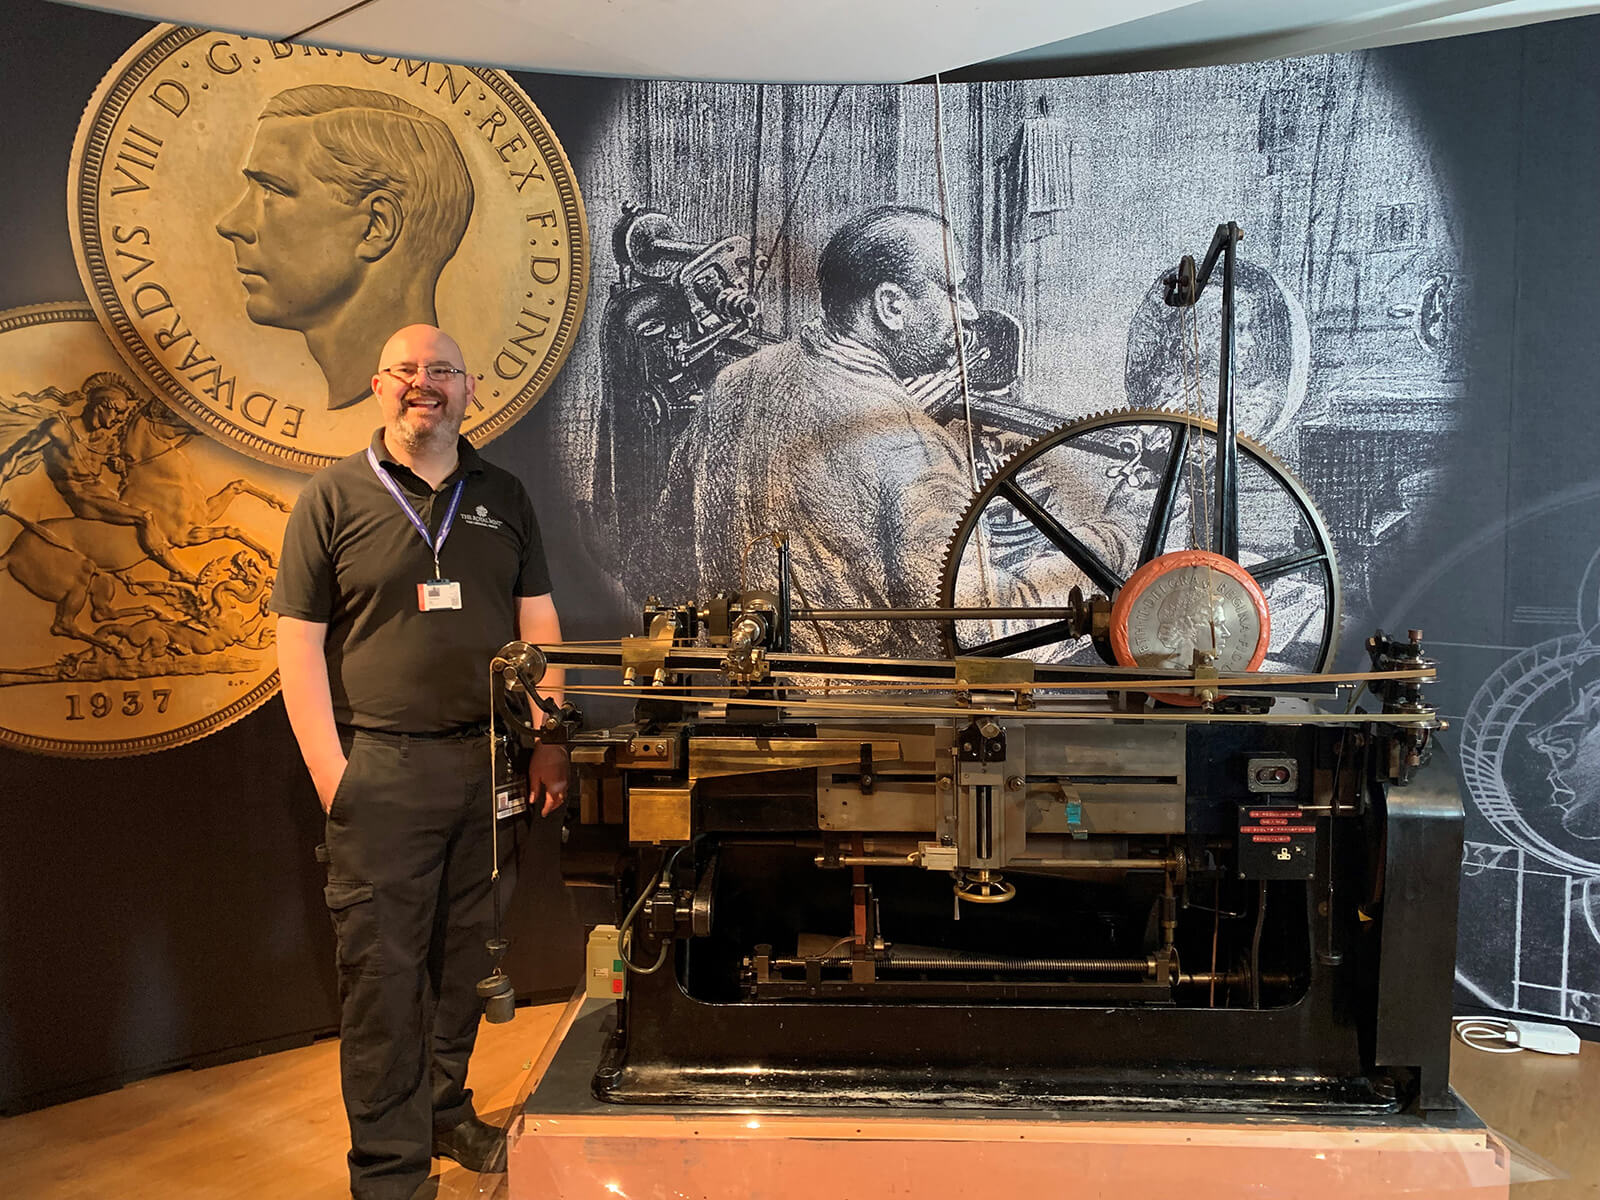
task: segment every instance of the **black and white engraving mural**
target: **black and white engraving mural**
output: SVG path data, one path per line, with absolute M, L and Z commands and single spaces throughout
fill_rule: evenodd
M 1365 624 L 1372 571 L 1382 571 L 1441 492 L 1458 413 L 1470 304 L 1452 198 L 1390 67 L 1380 55 L 1350 55 L 1140 76 L 931 87 L 837 89 L 624 83 L 585 167 L 606 177 L 585 184 L 596 229 L 612 224 L 612 280 L 593 281 L 603 313 L 557 387 L 567 494 L 627 609 L 652 593 L 688 597 L 770 578 L 775 560 L 760 535 L 780 529 L 791 537 L 797 586 L 818 607 L 934 604 L 942 584 L 967 603 L 1048 603 L 1085 579 L 1005 504 L 986 514 L 962 562 L 944 562 L 951 532 L 973 493 L 1025 445 L 1070 423 L 1119 408 L 1214 413 L 1220 302 L 1214 288 L 1194 313 L 1164 305 L 1160 281 L 1184 253 L 1202 255 L 1218 222 L 1235 219 L 1246 230 L 1239 273 L 1236 404 L 1240 429 L 1260 447 L 1242 475 L 1246 563 L 1316 546 L 1320 531 L 1291 478 L 1303 478 L 1343 569 L 1348 623 Z M 1159 420 L 1129 418 L 1032 465 L 1029 491 L 1126 578 L 1156 481 L 1146 467 L 1172 434 Z M 1271 583 L 1275 636 L 1269 666 L 1313 666 L 1330 651 L 1338 605 L 1316 565 Z M 832 650 L 936 651 L 934 631 L 854 625 L 828 631 Z M 1182 507 L 1167 548 L 1184 548 L 1207 524 Z

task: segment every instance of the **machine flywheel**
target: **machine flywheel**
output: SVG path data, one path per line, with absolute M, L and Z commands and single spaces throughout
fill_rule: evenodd
M 1115 599 L 1134 572 L 1165 553 L 1209 547 L 1216 441 L 1215 423 L 1180 411 L 1125 409 L 1089 416 L 1044 435 L 1003 461 L 960 517 L 944 558 L 940 605 L 977 608 L 1060 608 L 1071 603 L 1073 591 Z M 1238 561 L 1261 587 L 1270 615 L 1271 638 L 1261 670 L 1306 672 L 1328 670 L 1337 650 L 1341 612 L 1340 577 L 1327 527 L 1300 481 L 1266 449 L 1242 437 L 1237 442 Z M 1041 662 L 1090 662 L 1109 655 L 1109 637 L 1074 638 L 1065 620 L 1008 618 L 948 621 L 943 628 L 946 652 L 966 656 L 1025 656 Z

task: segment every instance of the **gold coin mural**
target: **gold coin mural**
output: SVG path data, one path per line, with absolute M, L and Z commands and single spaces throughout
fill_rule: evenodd
M 536 402 L 569 352 L 581 318 L 588 278 L 587 235 L 580 193 L 562 147 L 528 98 L 504 72 L 265 41 L 185 27 L 162 26 L 135 44 L 104 78 L 80 123 L 69 176 L 69 221 L 81 277 L 108 335 L 140 379 L 210 433 L 258 458 L 308 472 L 362 448 L 380 421 L 369 387 L 379 348 L 396 328 L 420 321 L 456 334 L 471 369 L 483 378 L 463 431 L 477 445 L 501 433 Z
M 61 756 L 102 757 L 143 753 L 192 741 L 243 717 L 277 691 L 274 621 L 266 608 L 285 521 L 304 476 L 256 462 L 209 439 L 135 380 L 106 338 L 89 306 L 77 301 L 0 312 L 0 613 L 0 744 Z

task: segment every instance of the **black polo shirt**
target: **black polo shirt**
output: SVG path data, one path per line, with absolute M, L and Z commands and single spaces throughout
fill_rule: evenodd
M 489 713 L 488 663 L 501 646 L 517 637 L 517 598 L 549 593 L 550 583 L 540 534 L 530 499 L 517 477 L 486 462 L 463 438 L 458 442 L 459 466 L 437 491 L 388 454 L 381 429 L 372 437 L 372 450 L 432 534 L 436 536 L 458 478 L 466 481 L 456 519 L 439 556 L 442 575 L 461 584 L 462 609 L 420 612 L 417 588 L 435 575 L 432 551 L 373 471 L 365 451 L 342 460 L 311 477 L 289 517 L 270 608 L 281 615 L 328 625 L 326 651 L 335 721 L 360 728 L 409 732 L 439 732 L 486 721 Z

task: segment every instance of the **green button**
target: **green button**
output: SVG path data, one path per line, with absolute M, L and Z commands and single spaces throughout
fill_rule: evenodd
M 621 975 L 624 970 L 624 963 L 619 959 L 613 959 L 612 970 L 615 975 Z

